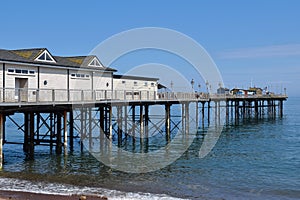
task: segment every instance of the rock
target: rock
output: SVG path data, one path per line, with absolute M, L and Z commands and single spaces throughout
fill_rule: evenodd
M 87 197 L 83 195 L 79 197 L 79 200 L 86 200 L 87 198 Z

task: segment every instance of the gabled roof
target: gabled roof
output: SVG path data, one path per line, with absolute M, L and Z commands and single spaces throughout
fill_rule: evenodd
M 34 48 L 32 49 L 7 50 L 1 49 L 0 50 L 0 61 L 4 61 L 17 62 L 35 64 L 41 65 L 60 66 L 72 68 L 82 68 L 99 70 L 112 71 L 118 71 L 116 70 L 108 67 L 104 67 L 100 62 L 97 56 L 92 55 L 86 56 L 63 57 L 61 56 L 52 56 L 49 51 L 45 48 Z M 45 53 L 45 50 L 54 61 L 52 62 L 37 60 L 42 53 Z M 90 66 L 90 64 L 95 57 L 97 60 L 102 65 L 100 66 Z

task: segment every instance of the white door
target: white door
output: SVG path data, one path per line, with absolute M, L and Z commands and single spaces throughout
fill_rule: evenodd
M 28 100 L 28 78 L 15 78 L 15 100 L 25 102 L 29 101 Z

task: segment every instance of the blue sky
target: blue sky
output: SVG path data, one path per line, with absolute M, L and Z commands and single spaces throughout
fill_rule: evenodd
M 263 87 L 267 85 L 279 91 L 283 87 L 287 87 L 288 94 L 292 96 L 300 95 L 299 85 L 300 81 L 300 1 L 284 0 L 263 1 L 255 0 L 241 1 L 237 0 L 217 1 L 161 1 L 157 0 L 145 1 L 88 1 L 19 1 L 12 0 L 1 2 L 0 48 L 7 49 L 12 49 L 38 47 L 47 47 L 53 55 L 83 55 L 87 54 L 102 41 L 115 34 L 129 29 L 141 27 L 162 27 L 176 30 L 190 36 L 206 49 L 217 65 L 223 77 L 225 85 L 229 87 L 249 87 L 251 80 L 255 85 Z M 191 74 L 189 78 L 199 79 Z M 129 61 L 123 64 L 128 65 Z

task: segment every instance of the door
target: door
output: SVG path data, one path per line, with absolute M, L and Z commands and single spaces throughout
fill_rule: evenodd
M 17 101 L 26 102 L 28 101 L 28 78 L 15 78 L 15 98 Z

